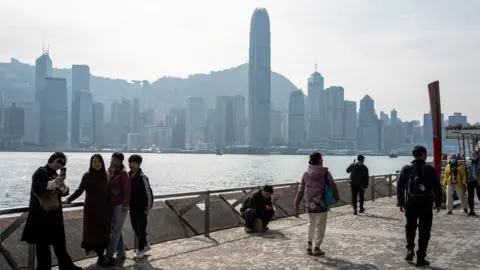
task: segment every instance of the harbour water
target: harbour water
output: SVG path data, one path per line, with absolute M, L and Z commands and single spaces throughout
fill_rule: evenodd
M 257 185 L 286 183 L 299 181 L 308 164 L 308 155 L 300 156 L 272 155 L 268 156 L 252 155 L 206 155 L 158 154 L 142 154 L 144 160 L 142 166 L 149 179 L 155 194 L 162 194 L 248 186 Z M 29 194 L 32 174 L 39 166 L 45 165 L 50 153 L 32 152 L 27 153 L 15 152 L 0 152 L 0 208 L 28 205 Z M 366 156 L 366 163 L 371 175 L 389 174 L 394 173 L 412 159 L 408 157 L 391 158 L 382 156 Z M 67 184 L 72 190 L 76 189 L 84 172 L 88 170 L 91 153 L 67 153 L 68 163 Z M 351 156 L 324 156 L 324 166 L 328 167 L 335 179 L 348 177 L 345 170 L 355 157 Z M 111 154 L 103 152 L 103 156 L 108 167 Z M 129 154 L 124 154 L 127 160 Z

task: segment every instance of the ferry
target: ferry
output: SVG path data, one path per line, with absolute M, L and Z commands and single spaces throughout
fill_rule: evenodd
M 389 157 L 392 158 L 398 158 L 397 152 L 394 150 L 393 150 L 389 153 Z

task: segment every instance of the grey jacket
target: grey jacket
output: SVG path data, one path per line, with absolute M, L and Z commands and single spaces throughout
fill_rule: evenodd
M 471 183 L 476 181 L 476 182 L 480 184 L 480 163 L 477 159 L 477 161 L 470 161 L 467 165 L 467 182 Z

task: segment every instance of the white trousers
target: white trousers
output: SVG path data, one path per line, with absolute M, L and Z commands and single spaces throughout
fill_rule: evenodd
M 325 234 L 327 222 L 327 218 L 328 212 L 323 212 L 325 213 L 307 213 L 308 217 L 308 232 L 307 241 L 309 242 L 313 242 L 315 247 L 320 247 L 323 241 Z M 315 235 L 315 243 L 313 240 Z
M 447 211 L 452 211 L 453 207 L 453 195 L 455 190 L 457 194 L 461 202 L 461 205 L 462 209 L 466 209 L 467 208 L 465 198 L 465 193 L 463 188 L 459 187 L 455 184 L 451 184 L 446 186 L 446 201 L 447 207 L 446 205 Z

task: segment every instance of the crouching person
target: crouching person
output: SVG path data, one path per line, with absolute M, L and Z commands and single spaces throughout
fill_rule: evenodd
M 268 230 L 268 224 L 273 217 L 274 213 L 272 201 L 271 196 L 273 193 L 273 186 L 266 185 L 260 190 L 256 192 L 246 199 L 241 208 L 240 211 L 245 221 L 245 230 L 248 234 L 254 232 L 254 228 L 255 220 L 258 219 L 262 221 L 263 231 Z
M 151 249 L 150 248 L 147 241 L 147 234 L 146 230 L 147 226 L 147 216 L 153 205 L 153 197 L 152 190 L 149 183 L 149 180 L 140 167 L 142 160 L 142 156 L 134 154 L 130 156 L 128 161 L 130 170 L 129 174 L 131 181 L 130 211 L 130 217 L 133 230 L 138 240 L 138 246 L 135 247 L 135 253 L 134 258 L 139 259 L 144 257 L 146 252 Z

